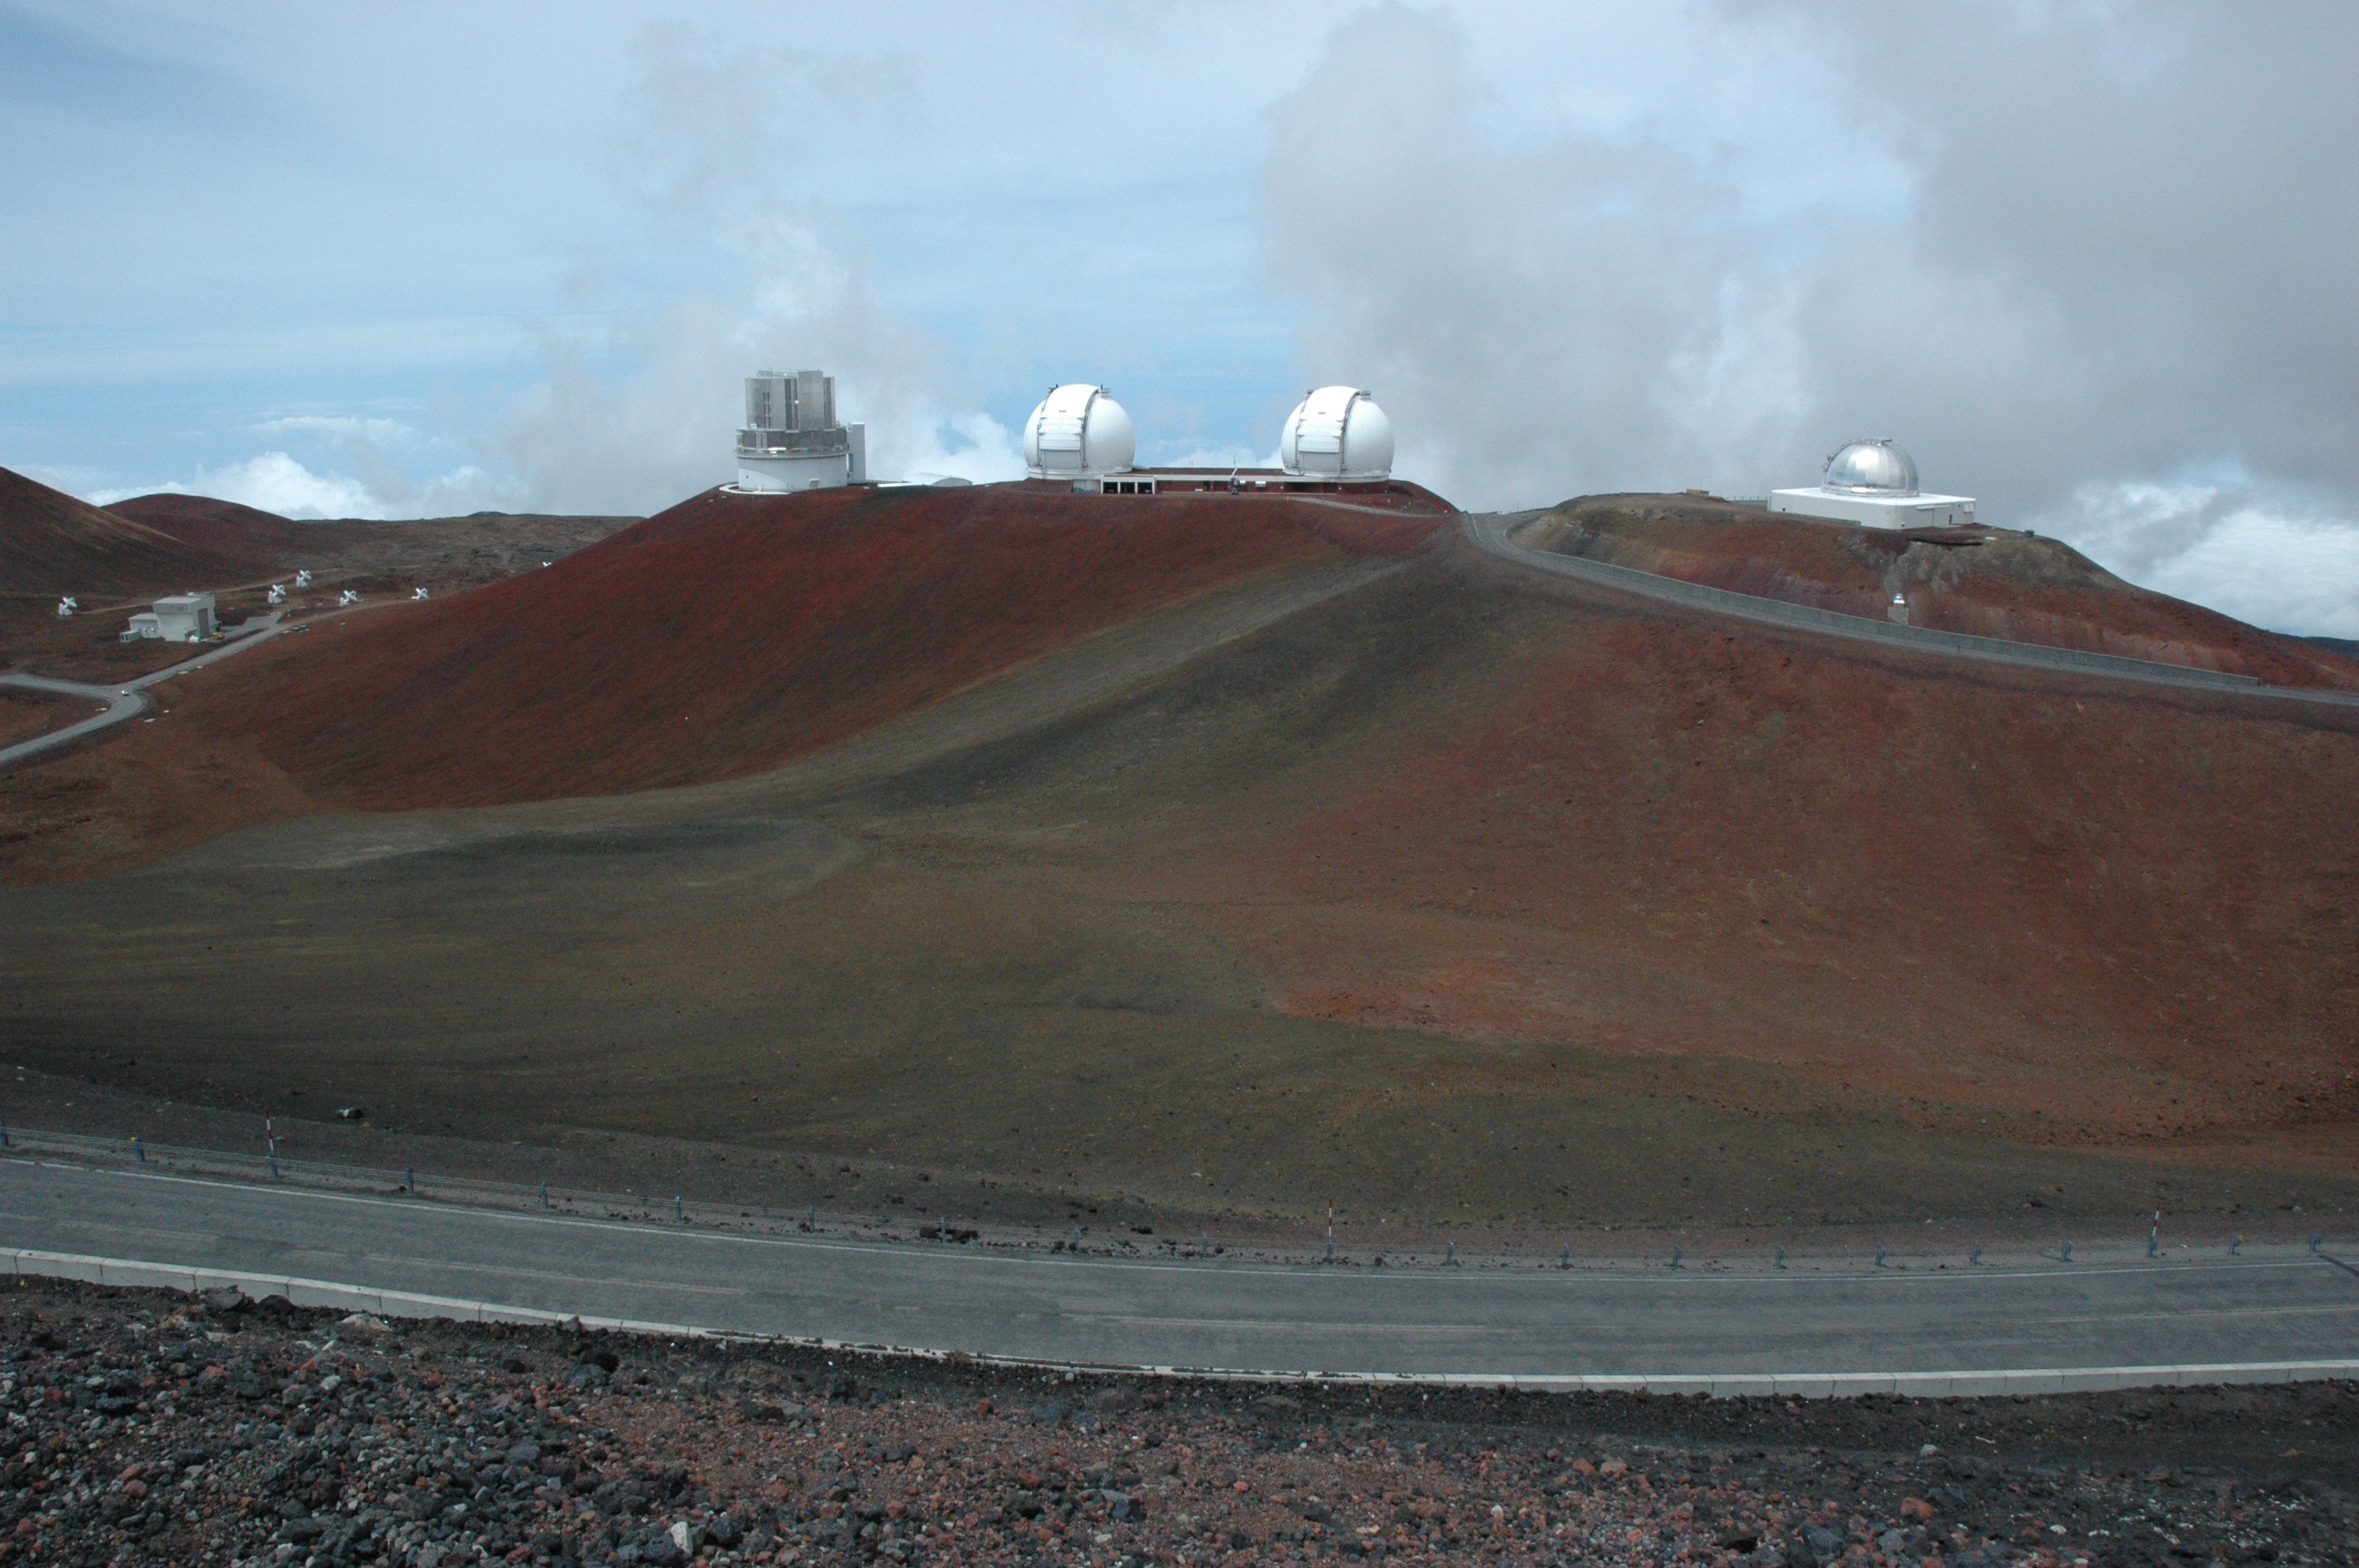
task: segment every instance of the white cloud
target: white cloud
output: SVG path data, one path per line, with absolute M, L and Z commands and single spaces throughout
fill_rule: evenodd
M 1277 449 L 1257 453 L 1248 447 L 1230 445 L 1220 447 L 1201 447 L 1175 455 L 1157 457 L 1147 461 L 1147 466 L 1192 469 L 1276 468 L 1280 464 Z
M 193 483 L 174 481 L 95 492 L 86 498 L 102 506 L 135 495 L 160 492 L 199 494 L 236 503 L 292 518 L 310 519 L 383 516 L 376 500 L 361 482 L 347 476 L 316 473 L 283 451 L 275 450 L 227 467 L 198 470 Z
M 2069 503 L 2037 519 L 2040 530 L 2063 539 L 2129 581 L 2276 631 L 2359 639 L 2359 522 L 2303 506 L 2299 497 L 2259 493 L 2233 465 L 2214 465 L 2219 472 L 2165 481 L 2134 481 L 2080 486 Z
M 475 510 L 516 510 L 515 491 L 478 468 L 463 468 L 419 484 L 401 478 L 388 493 L 353 473 L 314 470 L 284 450 L 266 452 L 237 463 L 211 468 L 200 466 L 190 482 L 169 480 L 147 484 L 97 489 L 84 492 L 84 498 L 100 506 L 133 496 L 161 492 L 201 495 L 233 502 L 298 520 L 460 515 Z
M 381 445 L 415 443 L 421 438 L 418 430 L 401 421 L 390 418 L 345 416 L 288 416 L 260 421 L 253 428 L 265 435 L 286 435 L 347 439 L 364 439 Z
M 2359 99 L 2342 89 L 2359 36 L 2359 13 L 2311 4 L 2267 13 L 1987 4 L 1897 11 L 1855 0 L 1747 1 L 1704 12 L 1697 100 L 1775 82 L 1839 132 L 1808 171 L 1781 181 L 1760 158 L 1801 122 L 1763 103 L 1767 129 L 1699 137 L 1669 92 L 1618 119 L 1500 104 L 1495 27 L 1382 5 L 1342 27 L 1298 87 L 1274 105 L 1259 195 L 1266 270 L 1301 302 L 1297 350 L 1305 378 L 1369 385 L 1396 420 L 1402 470 L 1466 504 L 1537 503 L 1587 491 L 1704 486 L 1742 494 L 1810 480 L 1824 453 L 1860 435 L 1897 437 L 1933 488 L 1973 494 L 1999 524 L 2049 517 L 2126 576 L 2268 625 L 2344 623 L 2336 591 L 2313 576 L 2340 561 L 2359 485 L 2359 406 L 2348 369 L 2359 349 L 2359 307 L 2342 260 L 2359 241 L 2359 166 L 2336 152 L 2359 135 Z M 2224 450 L 2251 470 L 2193 497 L 2189 459 Z
M 2143 586 L 2203 604 L 2246 622 L 2290 633 L 2359 639 L 2359 527 L 2246 506 L 2229 513 L 2185 551 L 2163 563 L 2146 579 Z
M 614 313 L 592 330 L 581 319 L 540 331 L 540 381 L 513 401 L 497 431 L 477 445 L 486 461 L 515 475 L 538 504 L 564 511 L 655 511 L 732 478 L 743 378 L 761 369 L 821 369 L 837 377 L 838 417 L 865 424 L 870 476 L 953 475 L 984 481 L 1022 475 L 1010 430 L 961 395 L 940 340 L 880 295 L 866 244 L 836 208 L 796 191 L 798 119 L 777 113 L 780 82 L 842 78 L 845 62 L 663 27 L 645 34 L 643 68 L 613 148 L 627 181 L 641 189 L 652 221 L 701 226 L 743 269 L 737 290 L 701 289 Z M 887 61 L 869 72 L 891 98 L 910 91 Z
M 917 410 L 896 426 L 883 430 L 883 442 L 875 429 L 870 434 L 871 463 L 875 477 L 921 479 L 958 477 L 982 483 L 1024 478 L 1025 465 L 1014 434 L 990 416 L 978 412 L 945 416 Z

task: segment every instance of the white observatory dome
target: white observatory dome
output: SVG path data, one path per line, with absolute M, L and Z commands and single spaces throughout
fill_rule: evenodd
M 1126 472 L 1133 467 L 1136 451 L 1135 429 L 1127 414 L 1103 387 L 1082 383 L 1056 386 L 1026 421 L 1022 448 L 1029 474 L 1035 478 L 1083 478 Z
M 1365 390 L 1335 384 L 1312 391 L 1288 416 L 1282 429 L 1279 456 L 1284 471 L 1305 477 L 1357 480 L 1387 479 L 1395 448 L 1390 421 Z
M 1854 441 L 1846 445 L 1829 460 L 1823 481 L 1824 489 L 1849 493 L 1908 498 L 1919 494 L 1918 472 L 1911 458 L 1888 438 Z

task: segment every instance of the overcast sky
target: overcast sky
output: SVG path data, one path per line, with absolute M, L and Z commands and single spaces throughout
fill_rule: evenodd
M 1013 431 L 1052 381 L 1103 381 L 1131 408 L 1145 461 L 1266 460 L 1303 387 L 1337 380 L 1373 388 L 1400 433 L 1399 470 L 1470 506 L 1543 504 L 1582 492 L 1704 486 L 1742 495 L 1809 481 L 1844 439 L 1890 435 L 1915 453 L 1927 487 L 1977 495 L 1986 519 L 2064 535 L 2130 579 L 2281 630 L 2359 637 L 2359 6 L 1990 4 L 1367 5 L 765 5 L 732 31 L 716 6 L 638 5 L 0 4 L 0 461 L 97 500 L 172 486 L 303 515 L 420 515 L 480 509 L 651 512 L 727 477 L 742 376 L 761 366 L 828 368 L 881 473 L 1016 474 Z

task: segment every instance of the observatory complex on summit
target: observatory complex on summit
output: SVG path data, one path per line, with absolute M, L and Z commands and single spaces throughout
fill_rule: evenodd
M 1337 490 L 1388 484 L 1394 449 L 1391 425 L 1369 392 L 1339 384 L 1309 392 L 1281 427 L 1279 469 L 1136 468 L 1135 429 L 1126 412 L 1105 387 L 1092 384 L 1067 384 L 1053 387 L 1025 424 L 1022 446 L 1028 477 L 1035 481 L 1068 481 L 1074 491 L 1114 494 L 1153 494 L 1175 492 Z
M 1850 442 L 1830 458 L 1820 486 L 1771 491 L 1767 503 L 1770 511 L 1888 529 L 1972 526 L 1976 522 L 1973 498 L 1920 492 L 1916 466 L 1908 454 L 1887 438 Z
M 1138 466 L 1136 427 L 1108 387 L 1093 383 L 1066 383 L 1052 386 L 1024 424 L 1020 441 L 1027 485 L 1103 495 L 1382 491 L 1391 489 L 1395 440 L 1390 420 L 1367 389 L 1336 384 L 1308 391 L 1279 427 L 1277 468 Z M 745 420 L 735 435 L 736 494 L 777 494 L 881 482 L 868 477 L 864 425 L 838 419 L 835 378 L 819 370 L 764 371 L 745 380 Z M 1819 485 L 1770 491 L 1766 503 L 1770 512 L 1881 529 L 1960 528 L 1976 524 L 1974 498 L 1922 492 L 1913 459 L 1889 438 L 1850 441 L 1829 459 Z
M 1101 384 L 1074 383 L 1053 386 L 1024 424 L 1022 449 L 1028 481 L 1061 482 L 1073 492 L 1147 496 L 1164 492 L 1344 491 L 1390 486 L 1395 438 L 1390 422 L 1366 389 L 1335 384 L 1309 391 L 1280 428 L 1279 468 L 1138 468 L 1135 427 L 1126 409 Z M 745 421 L 736 437 L 737 494 L 779 493 L 868 483 L 864 426 L 838 422 L 833 378 L 816 369 L 791 373 L 766 370 L 745 380 Z

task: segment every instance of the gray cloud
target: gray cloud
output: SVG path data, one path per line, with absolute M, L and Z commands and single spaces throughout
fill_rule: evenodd
M 837 376 L 842 416 L 867 423 L 871 470 L 881 477 L 953 471 L 980 479 L 1021 472 L 1004 427 L 958 403 L 939 343 L 879 296 L 866 244 L 832 207 L 806 194 L 840 122 L 918 114 L 914 86 L 893 59 L 842 56 L 733 40 L 670 25 L 647 28 L 611 154 L 653 220 L 707 232 L 740 267 L 739 287 L 695 291 L 617 312 L 594 333 L 550 324 L 538 330 L 542 380 L 512 406 L 486 457 L 521 476 L 538 504 L 565 511 L 655 510 L 733 476 L 729 440 L 742 416 L 741 379 L 760 368 L 823 368 Z
M 1710 146 L 1676 132 L 1675 107 L 1618 134 L 1497 131 L 1450 24 L 1396 5 L 1371 11 L 1337 32 L 1321 63 L 1274 111 L 1260 196 L 1268 267 L 1307 308 L 1298 345 L 1308 376 L 1374 385 L 1403 427 L 1404 460 L 1468 503 L 1527 503 L 1587 490 L 1704 485 L 1745 493 L 1809 480 L 1832 446 L 1857 434 L 1895 435 L 1916 452 L 1928 482 L 1981 495 L 1988 515 L 2088 536 L 2125 569 L 2158 579 L 2201 557 L 2214 593 L 2267 620 L 2273 581 L 2302 630 L 2359 630 L 2359 588 L 2323 607 L 2305 575 L 2343 553 L 2359 503 L 2359 305 L 2347 264 L 2359 240 L 2358 11 L 2321 3 L 2274 7 L 1890 7 L 1846 3 L 1743 5 L 1721 14 L 1803 93 L 1832 94 L 1859 136 L 1904 173 L 1905 200 L 1763 212 Z M 2222 549 L 2231 518 L 2256 546 L 2248 557 Z

